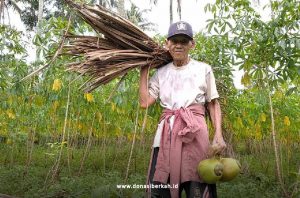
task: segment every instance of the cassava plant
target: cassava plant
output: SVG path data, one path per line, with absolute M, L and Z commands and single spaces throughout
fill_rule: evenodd
M 286 0 L 280 1 L 270 1 L 271 13 L 271 19 L 265 22 L 252 6 L 250 1 L 246 0 L 231 1 L 227 0 L 217 0 L 215 4 L 208 4 L 205 8 L 213 13 L 214 18 L 209 20 L 208 26 L 208 31 L 212 34 L 223 38 L 230 43 L 229 48 L 232 53 L 227 55 L 232 57 L 232 65 L 239 66 L 245 73 L 242 81 L 246 87 L 250 87 L 257 86 L 268 92 L 269 108 L 271 119 L 271 130 L 274 148 L 277 178 L 285 197 L 291 197 L 291 193 L 286 190 L 281 171 L 279 151 L 275 126 L 274 109 L 272 99 L 273 93 L 275 89 L 286 81 L 292 82 L 299 76 L 299 11 L 300 5 L 299 1 L 290 1 Z

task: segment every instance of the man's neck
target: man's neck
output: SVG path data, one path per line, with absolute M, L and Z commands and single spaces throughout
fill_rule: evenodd
M 188 59 L 182 60 L 173 60 L 173 64 L 177 67 L 180 67 L 188 64 L 190 60 L 190 57 L 186 58 Z

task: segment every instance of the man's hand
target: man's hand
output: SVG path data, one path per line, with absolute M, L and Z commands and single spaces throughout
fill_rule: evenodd
M 209 155 L 213 155 L 220 154 L 225 150 L 226 146 L 226 144 L 222 136 L 223 135 L 215 135 L 210 149 L 209 154 Z

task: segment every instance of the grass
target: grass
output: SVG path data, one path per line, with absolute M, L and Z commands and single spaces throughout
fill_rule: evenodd
M 48 173 L 55 161 L 56 148 L 50 148 L 44 145 L 35 145 L 31 164 L 26 175 L 26 146 L 21 144 L 12 145 L 0 144 L 0 177 L 0 193 L 12 195 L 19 197 L 31 198 L 40 197 L 48 198 L 83 197 L 143 197 L 144 193 L 144 189 L 131 189 L 121 190 L 116 188 L 116 184 L 125 184 L 125 178 L 131 143 L 125 140 L 119 141 L 115 139 L 108 139 L 105 144 L 99 143 L 93 145 L 85 162 L 81 174 L 79 171 L 84 150 L 84 146 L 75 148 L 70 150 L 70 157 L 68 161 L 67 147 L 64 148 L 61 164 L 58 174 L 54 181 L 50 182 Z M 272 150 L 265 152 L 253 154 L 246 152 L 236 153 L 242 164 L 242 174 L 232 181 L 224 183 L 217 183 L 219 198 L 254 198 L 258 197 L 271 198 L 281 197 L 280 188 L 275 181 L 274 162 L 272 154 Z M 130 169 L 128 180 L 126 184 L 145 184 L 148 165 L 148 161 L 150 156 L 150 140 L 143 145 L 138 141 L 135 148 Z M 296 157 L 291 159 L 290 164 L 295 164 L 299 158 Z M 293 170 L 296 166 L 289 168 Z M 266 167 L 267 162 L 269 167 Z M 299 196 L 299 193 L 294 196 Z

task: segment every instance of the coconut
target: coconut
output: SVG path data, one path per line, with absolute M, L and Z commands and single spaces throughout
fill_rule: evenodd
M 230 158 L 221 158 L 220 161 L 223 165 L 223 174 L 220 180 L 221 181 L 229 181 L 233 179 L 240 173 L 240 169 L 241 165 L 240 164 L 236 159 Z
M 198 166 L 198 173 L 201 179 L 205 182 L 209 184 L 213 184 L 220 180 L 222 176 L 223 170 L 223 165 L 218 159 L 214 158 L 210 158 L 202 161 L 201 160 Z

